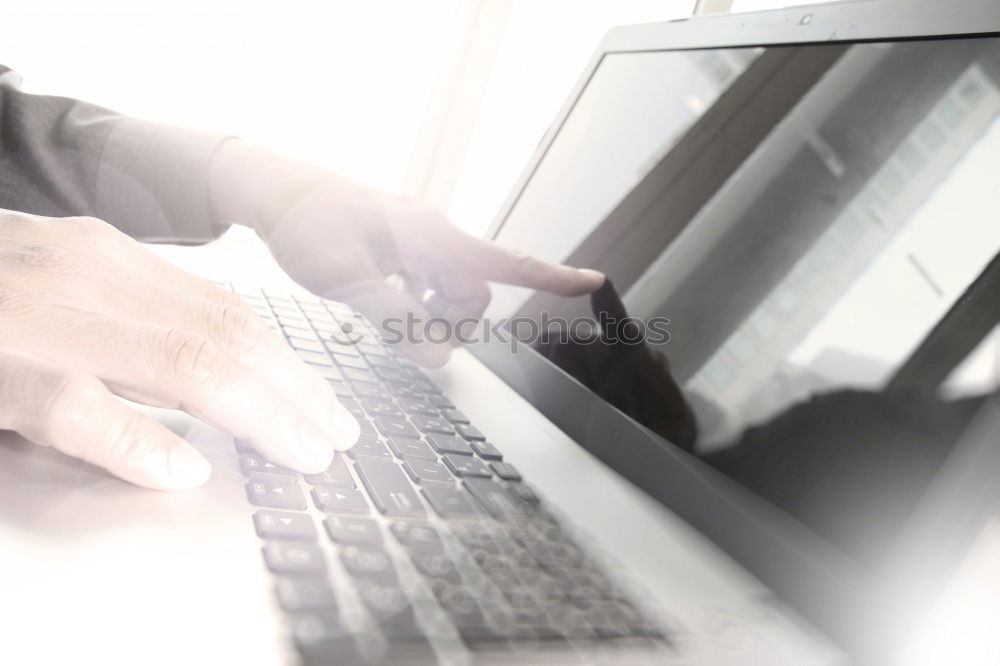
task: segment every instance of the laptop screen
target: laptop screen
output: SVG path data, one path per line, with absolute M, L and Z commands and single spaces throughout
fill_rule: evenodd
M 862 561 L 877 564 L 977 409 L 998 388 L 1000 285 L 1000 40 L 996 37 L 897 42 L 605 54 L 498 229 L 498 240 L 548 260 L 601 269 L 611 277 L 627 313 L 640 323 L 644 341 L 626 356 L 575 332 L 534 343 L 536 348 L 621 410 L 770 501 Z M 571 302 L 514 288 L 498 288 L 491 313 L 573 318 L 615 310 L 615 293 Z

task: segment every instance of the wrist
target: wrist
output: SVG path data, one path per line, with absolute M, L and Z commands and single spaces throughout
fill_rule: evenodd
M 270 235 L 275 218 L 280 216 L 280 211 L 291 205 L 309 191 L 323 183 L 330 176 L 320 169 L 297 163 L 247 142 L 237 139 L 230 139 L 221 145 L 214 156 L 210 171 L 210 197 L 215 223 L 238 224 L 252 228 L 265 240 Z

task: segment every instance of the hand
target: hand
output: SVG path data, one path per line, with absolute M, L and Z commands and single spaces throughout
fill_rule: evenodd
M 454 227 L 441 211 L 354 184 L 326 172 L 281 158 L 239 141 L 224 143 L 213 165 L 213 199 L 220 218 L 252 225 L 267 243 L 275 259 L 294 280 L 320 296 L 348 302 L 378 326 L 388 318 L 410 314 L 423 323 L 432 319 L 419 296 L 430 288 L 448 306 L 443 315 L 452 320 L 481 316 L 490 298 L 487 281 L 497 281 L 574 297 L 592 292 L 602 285 L 605 277 L 597 271 L 550 264 L 468 234 Z M 404 342 L 404 351 L 423 365 L 439 366 L 448 360 L 450 344 L 429 344 L 418 340 Z
M 161 424 L 129 408 L 114 395 L 149 405 L 181 409 L 250 442 L 272 461 L 310 473 L 327 468 L 335 450 L 351 447 L 359 435 L 358 423 L 338 401 L 327 382 L 311 370 L 238 297 L 167 264 L 106 223 L 92 218 L 53 219 L 0 209 L 0 428 L 14 430 L 27 438 L 105 468 L 128 481 L 148 487 L 170 489 L 195 487 L 207 479 L 211 466 L 197 450 Z

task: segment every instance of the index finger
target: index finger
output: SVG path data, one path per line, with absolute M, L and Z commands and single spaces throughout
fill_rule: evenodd
M 564 296 L 578 296 L 592 293 L 603 285 L 605 278 L 604 274 L 592 269 L 578 268 L 546 262 L 520 251 L 506 248 L 491 241 L 462 233 L 462 240 L 452 258 L 462 261 L 466 271 L 491 281 L 542 290 Z

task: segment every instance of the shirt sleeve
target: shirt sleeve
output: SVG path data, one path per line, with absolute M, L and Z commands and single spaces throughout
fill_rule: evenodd
M 86 102 L 60 97 L 27 94 L 18 89 L 19 78 L 7 68 L 0 66 L 0 208 L 54 217 L 86 215 L 101 218 L 134 237 L 146 242 L 203 243 L 218 237 L 227 226 L 213 222 L 209 196 L 209 168 L 216 149 L 229 137 L 131 118 Z

